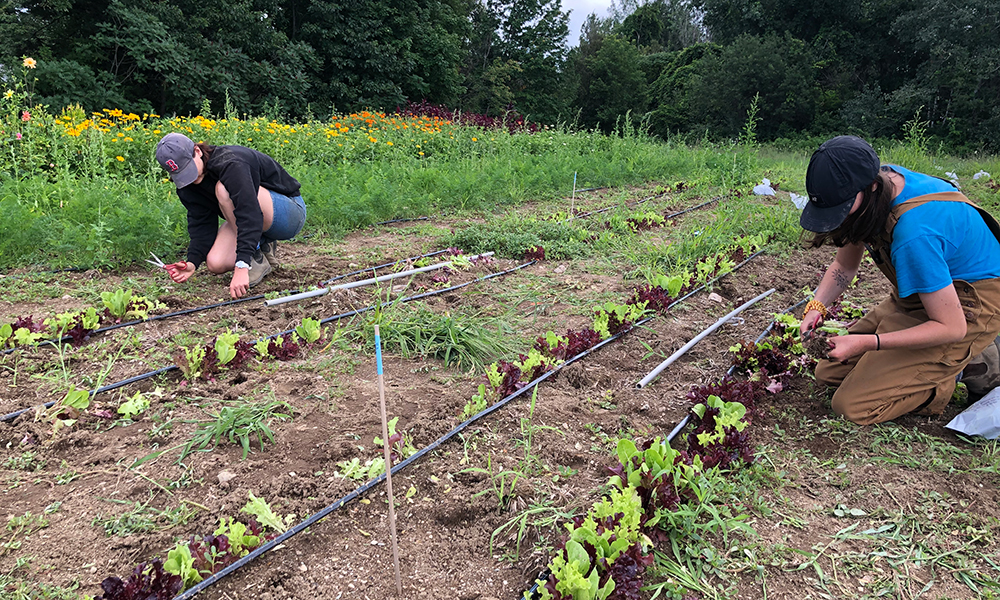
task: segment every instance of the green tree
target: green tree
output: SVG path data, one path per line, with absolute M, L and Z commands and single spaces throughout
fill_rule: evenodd
M 664 57 L 670 59 L 648 89 L 648 104 L 651 108 L 650 119 L 650 131 L 666 139 L 670 134 L 689 130 L 689 85 L 692 77 L 696 74 L 699 62 L 709 54 L 717 56 L 722 52 L 722 47 L 715 44 L 702 43 L 677 52 L 663 53 Z
M 606 131 L 613 130 L 619 118 L 630 112 L 637 118 L 645 112 L 645 97 L 646 79 L 640 66 L 641 53 L 635 46 L 617 35 L 610 34 L 577 49 L 573 56 L 579 80 L 576 103 L 580 110 L 581 123 L 591 126 L 599 126 Z
M 761 140 L 788 135 L 807 129 L 814 118 L 819 93 L 812 58 L 805 44 L 789 35 L 770 34 L 765 36 L 743 35 L 717 53 L 709 52 L 695 63 L 695 71 L 688 81 L 687 98 L 687 116 L 691 127 L 696 131 L 708 130 L 719 136 L 737 136 L 746 120 L 746 111 L 755 95 L 759 94 L 760 121 L 757 132 Z
M 654 0 L 635 7 L 620 23 L 616 29 L 618 33 L 649 52 L 676 51 L 703 41 L 705 36 L 702 28 L 698 22 L 698 16 L 691 0 Z M 616 14 L 623 14 L 632 7 L 623 7 Z
M 452 102 L 458 97 L 461 81 L 457 71 L 461 58 L 462 41 L 467 34 L 468 27 L 464 5 L 459 0 L 362 0 L 355 2 L 311 0 L 298 30 L 301 38 L 315 49 L 322 63 L 316 75 L 318 79 L 316 97 L 325 99 L 339 109 L 373 108 L 390 110 L 410 99 L 426 99 L 432 102 Z
M 463 99 L 463 105 L 466 109 L 498 116 L 512 103 L 518 111 L 537 121 L 552 122 L 568 112 L 569 97 L 563 84 L 563 69 L 567 53 L 568 13 L 561 10 L 561 0 L 479 0 L 471 9 L 471 34 L 467 43 L 468 55 L 465 71 L 467 93 Z M 509 97 L 510 103 L 500 104 Z

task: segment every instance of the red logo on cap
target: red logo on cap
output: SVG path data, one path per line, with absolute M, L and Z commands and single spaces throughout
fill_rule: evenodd
M 172 172 L 175 172 L 179 170 L 179 168 L 177 164 L 171 159 L 166 161 L 166 166 L 168 166 Z

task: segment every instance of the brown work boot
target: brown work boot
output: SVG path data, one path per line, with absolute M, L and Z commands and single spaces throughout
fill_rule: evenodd
M 272 271 L 272 267 L 268 260 L 264 255 L 261 249 L 257 249 L 250 262 L 249 275 L 249 286 L 252 287 L 259 283 L 264 277 Z
M 982 396 L 994 388 L 1000 386 L 1000 336 L 982 352 L 971 360 L 960 375 L 960 382 L 965 383 L 971 395 Z
M 278 268 L 280 265 L 278 260 L 277 245 L 277 240 L 266 240 L 262 239 L 260 243 L 260 249 L 264 256 L 270 264 L 272 268 Z

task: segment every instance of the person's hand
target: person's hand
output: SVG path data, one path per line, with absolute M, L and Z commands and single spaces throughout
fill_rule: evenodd
M 240 268 L 236 267 L 230 285 L 230 291 L 232 299 L 236 299 L 246 295 L 249 289 L 249 268 Z
M 819 311 L 811 310 L 803 315 L 800 326 L 800 335 L 805 339 L 807 332 L 813 331 L 822 325 L 824 321 L 822 314 Z
M 831 337 L 827 340 L 830 348 L 828 355 L 829 359 L 844 363 L 853 357 L 876 349 L 876 339 L 874 335 L 847 335 Z
M 180 261 L 173 264 L 165 265 L 164 268 L 175 283 L 183 283 L 194 273 L 196 268 L 194 264 L 186 261 Z

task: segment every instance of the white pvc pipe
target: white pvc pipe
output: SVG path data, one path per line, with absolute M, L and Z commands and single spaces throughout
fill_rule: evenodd
M 664 370 L 699 342 L 719 328 L 724 324 L 743 311 L 777 291 L 773 288 L 745 303 L 720 319 L 714 324 L 699 334 L 656 367 L 641 380 L 637 383 L 637 388 L 642 389 L 647 385 Z
M 452 265 L 452 261 L 446 261 L 437 264 L 362 280 L 300 293 L 265 301 L 265 305 L 269 307 L 285 303 L 324 295 L 332 291 L 348 289 L 372 284 L 443 268 Z M 495 252 L 489 252 L 467 257 L 471 260 L 492 256 Z

